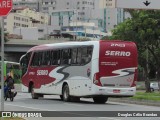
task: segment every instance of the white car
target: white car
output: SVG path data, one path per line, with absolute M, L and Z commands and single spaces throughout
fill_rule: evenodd
M 151 91 L 159 90 L 158 83 L 159 82 L 152 82 L 154 83 L 150 83 L 150 87 Z

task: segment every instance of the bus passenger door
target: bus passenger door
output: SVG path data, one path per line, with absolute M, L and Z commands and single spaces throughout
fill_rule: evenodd
M 72 66 L 71 64 L 72 69 L 71 74 L 75 76 L 71 78 L 74 78 L 74 82 L 73 80 L 74 85 L 73 90 L 74 88 L 74 94 L 80 96 L 82 96 L 88 94 L 90 89 L 91 89 L 91 62 L 92 50 L 92 46 L 86 46 L 88 47 L 84 46 L 86 47 L 81 47 L 72 49 L 72 57 L 71 62 Z

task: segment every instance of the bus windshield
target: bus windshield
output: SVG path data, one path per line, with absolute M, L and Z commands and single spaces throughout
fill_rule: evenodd
M 30 56 L 32 54 L 29 53 L 24 55 L 23 55 L 20 60 L 20 64 L 22 71 L 22 75 L 24 75 L 26 73 L 29 62 Z

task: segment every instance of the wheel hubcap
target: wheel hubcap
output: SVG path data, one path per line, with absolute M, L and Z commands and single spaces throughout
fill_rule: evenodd
M 67 99 L 68 97 L 68 89 L 65 89 L 64 94 L 64 98 Z

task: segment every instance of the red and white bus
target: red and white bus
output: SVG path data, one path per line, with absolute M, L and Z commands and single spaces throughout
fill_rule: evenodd
M 94 102 L 99 103 L 105 103 L 108 99 L 108 97 L 126 97 L 135 95 L 136 90 L 137 70 L 137 48 L 134 42 L 130 42 L 118 40 L 110 41 L 105 41 L 99 40 L 101 41 L 72 42 L 61 43 L 51 44 L 46 44 L 34 47 L 29 50 L 26 54 L 21 57 L 20 62 L 22 69 L 23 76 L 22 77 L 22 92 L 31 92 L 32 98 L 34 99 L 38 99 L 38 97 L 43 97 L 43 95 L 60 95 L 60 98 L 65 101 L 78 100 L 82 97 L 86 97 L 93 98 Z

